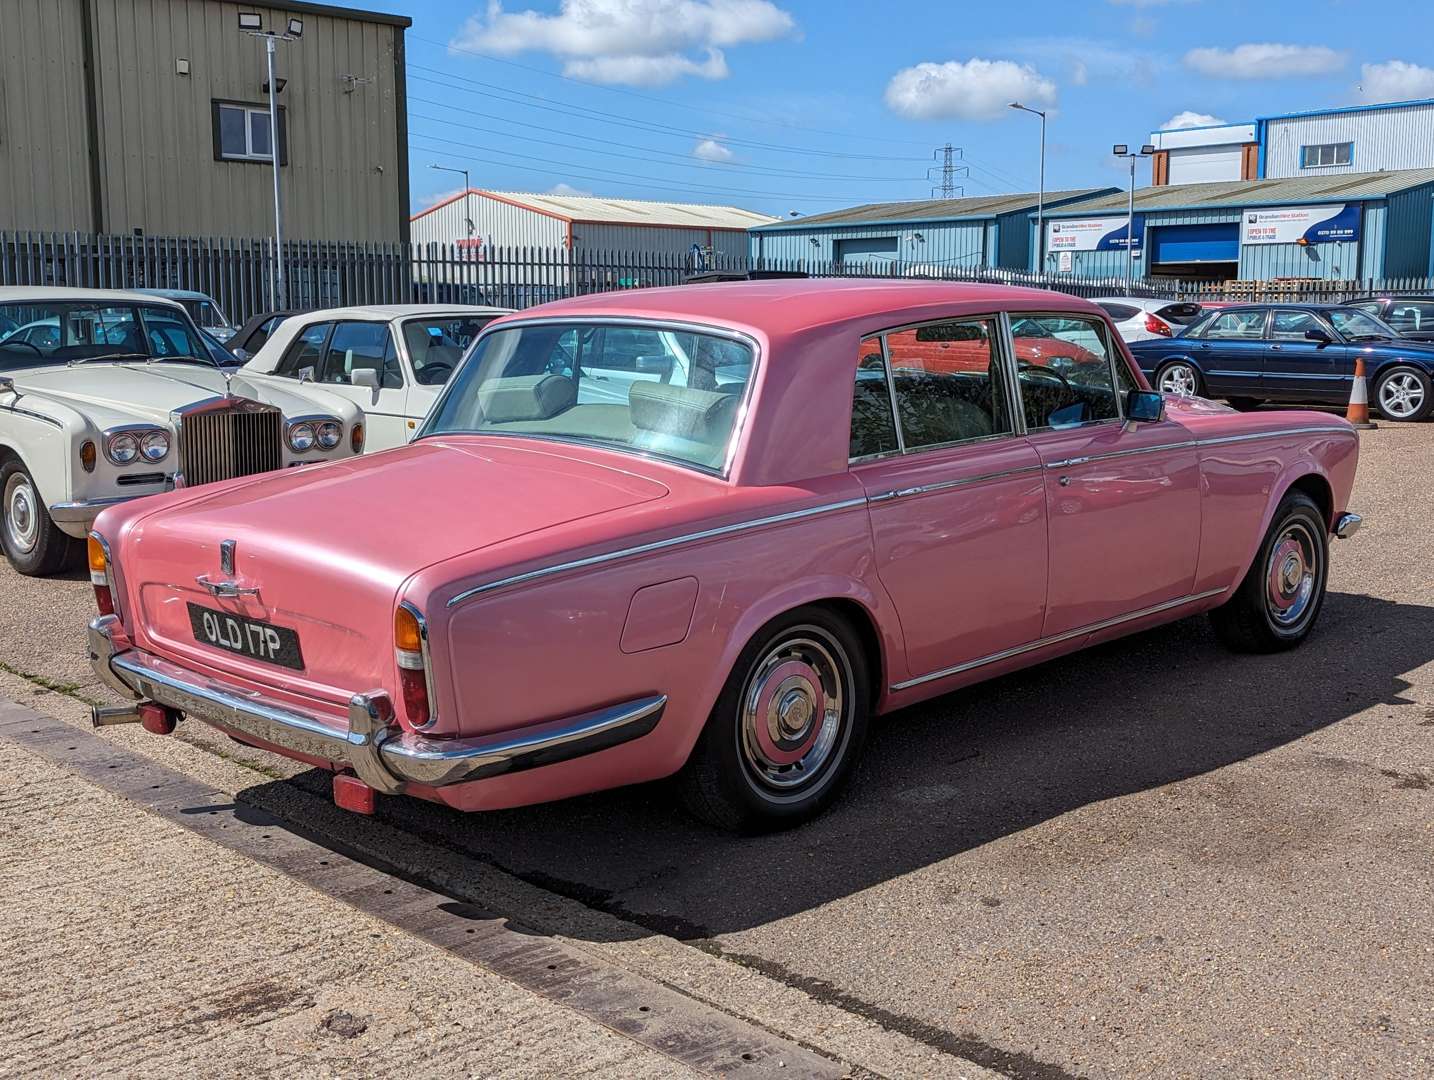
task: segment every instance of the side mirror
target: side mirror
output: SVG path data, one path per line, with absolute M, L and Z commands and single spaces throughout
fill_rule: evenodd
M 375 391 L 380 388 L 379 375 L 377 369 L 371 368 L 355 368 L 350 374 L 350 381 L 353 386 L 362 387 Z
M 1126 403 L 1127 420 L 1134 422 L 1155 423 L 1165 418 L 1165 398 L 1160 392 L 1133 389 L 1128 392 Z
M 1320 344 L 1329 344 L 1332 340 L 1329 334 L 1321 328 L 1312 328 L 1305 331 L 1304 335 L 1305 339 L 1316 342 Z

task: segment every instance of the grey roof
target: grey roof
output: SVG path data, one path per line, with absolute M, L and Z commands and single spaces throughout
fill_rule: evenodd
M 809 226 L 836 226 L 850 224 L 952 220 L 989 218 L 1009 213 L 1037 209 L 1038 195 L 1030 193 L 970 197 L 957 199 L 918 200 L 886 203 L 872 203 L 757 227 L 761 229 L 797 229 Z M 1114 190 L 1111 186 L 1046 192 L 1044 198 L 1046 206 L 1103 195 Z
M 1220 207 L 1239 208 L 1271 205 L 1345 201 L 1382 198 L 1386 195 L 1434 182 L 1434 169 L 1419 169 L 1211 183 L 1155 186 L 1137 189 L 1135 193 L 1135 210 L 1148 211 Z M 1049 213 L 1053 217 L 1079 216 L 1106 211 L 1126 212 L 1129 194 L 1119 193 L 1082 203 L 1078 208 L 1065 208 Z

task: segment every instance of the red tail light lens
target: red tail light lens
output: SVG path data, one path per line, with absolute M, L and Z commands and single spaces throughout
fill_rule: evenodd
M 1170 324 L 1153 314 L 1147 314 L 1145 325 L 1145 329 L 1149 332 L 1159 335 L 1169 337 L 1173 336 L 1173 330 Z
M 395 612 L 394 633 L 395 657 L 399 673 L 400 693 L 405 717 L 412 727 L 419 728 L 427 725 L 432 717 L 428 691 L 428 674 L 426 670 L 426 635 L 423 623 L 416 609 L 404 602 Z

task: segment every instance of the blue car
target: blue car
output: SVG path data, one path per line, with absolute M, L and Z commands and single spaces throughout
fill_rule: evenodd
M 1388 420 L 1420 421 L 1434 412 L 1434 343 L 1406 339 L 1371 314 L 1348 305 L 1293 304 L 1257 304 L 1216 309 L 1186 328 L 1178 337 L 1130 343 L 1130 351 L 1153 386 L 1167 393 L 1224 398 L 1237 408 L 1252 408 L 1263 402 L 1345 405 L 1350 398 L 1356 358 L 1363 358 L 1370 389 L 1370 401 Z

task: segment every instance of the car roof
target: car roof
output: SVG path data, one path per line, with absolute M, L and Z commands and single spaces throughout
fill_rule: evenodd
M 1112 296 L 1090 297 L 1092 303 L 1101 304 L 1119 304 L 1131 306 L 1147 312 L 1174 305 L 1193 305 L 1197 307 L 1201 306 L 1199 301 L 1189 301 L 1167 298 Z
M 520 314 L 518 318 L 629 318 L 665 320 L 724 326 L 748 326 L 771 335 L 794 335 L 844 323 L 869 321 L 879 316 L 892 316 L 898 323 L 941 317 L 939 309 L 962 305 L 994 311 L 1101 313 L 1090 302 L 1068 294 L 1001 284 L 940 282 L 928 280 L 814 278 L 710 283 L 601 293 L 551 302 Z
M 450 305 L 430 304 L 413 304 L 409 305 L 358 305 L 346 307 L 319 309 L 293 313 L 313 317 L 313 321 L 326 321 L 351 318 L 380 318 L 389 320 L 413 317 L 455 315 L 504 315 L 512 313 L 513 309 L 491 306 L 454 304 Z
M 198 291 L 178 289 L 144 288 L 139 288 L 134 291 L 142 294 L 176 299 L 213 300 L 208 294 Z
M 0 303 L 32 303 L 78 301 L 103 301 L 139 303 L 167 303 L 177 307 L 174 301 L 157 294 L 134 291 L 75 288 L 52 286 L 0 286 Z
M 1434 294 L 1372 294 L 1351 299 L 1347 304 L 1352 304 L 1376 301 L 1387 301 L 1394 302 L 1401 301 L 1434 302 Z

